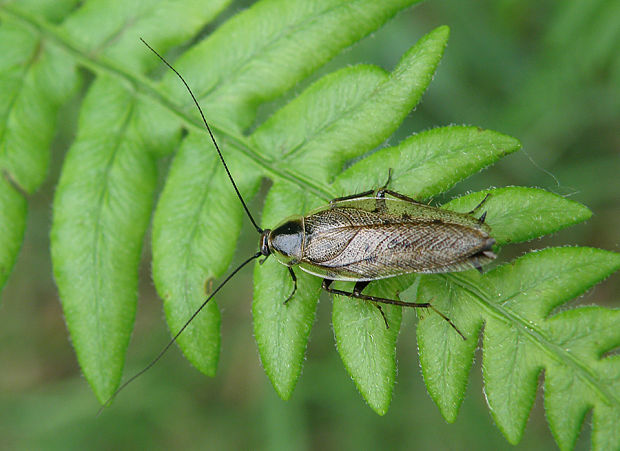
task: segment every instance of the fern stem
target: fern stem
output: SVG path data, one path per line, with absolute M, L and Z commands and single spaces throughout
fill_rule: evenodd
M 17 21 L 40 35 L 42 40 L 49 40 L 72 56 L 82 66 L 96 74 L 107 74 L 121 79 L 133 86 L 138 97 L 143 96 L 154 100 L 162 105 L 180 119 L 188 129 L 203 132 L 204 128 L 199 119 L 189 114 L 181 107 L 159 91 L 156 83 L 146 77 L 130 72 L 99 55 L 93 55 L 77 46 L 65 35 L 60 27 L 26 13 L 11 5 L 5 5 L 0 8 L 0 18 Z M 263 157 L 259 151 L 251 145 L 248 138 L 227 128 L 217 124 L 217 118 L 208 118 L 216 134 L 233 144 L 234 149 L 227 148 L 225 152 L 232 152 L 239 151 L 259 167 L 266 176 L 274 180 L 284 180 L 298 186 L 301 190 L 311 193 L 321 199 L 327 201 L 336 197 L 334 192 L 323 186 L 318 185 L 309 179 L 282 169 Z

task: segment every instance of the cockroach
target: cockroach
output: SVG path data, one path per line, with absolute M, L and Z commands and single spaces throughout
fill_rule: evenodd
M 230 172 L 203 112 L 191 89 L 180 73 L 146 42 L 140 40 L 177 75 L 192 97 L 216 151 L 245 212 L 260 236 L 258 251 L 238 266 L 221 282 L 151 363 L 119 387 L 104 407 L 127 385 L 154 365 L 213 297 L 236 273 L 253 260 L 264 256 L 262 262 L 272 255 L 287 268 L 293 283 L 293 290 L 284 303 L 289 303 L 298 288 L 294 267 L 323 279 L 322 288 L 330 293 L 372 302 L 378 307 L 387 327 L 390 327 L 380 305 L 387 304 L 413 308 L 430 308 L 444 319 L 465 340 L 466 338 L 450 319 L 432 306 L 430 302 L 413 303 L 363 294 L 363 290 L 372 281 L 413 273 L 440 273 L 460 271 L 474 268 L 482 272 L 482 266 L 497 257 L 492 250 L 495 240 L 490 236 L 491 228 L 484 223 L 486 212 L 479 217 L 472 216 L 487 200 L 488 196 L 469 213 L 452 212 L 422 203 L 388 188 L 391 172 L 386 183 L 381 188 L 334 199 L 326 206 L 312 211 L 304 216 L 299 215 L 288 218 L 272 229 L 260 229 L 248 208 Z M 356 283 L 351 293 L 330 286 L 335 281 L 352 281 Z

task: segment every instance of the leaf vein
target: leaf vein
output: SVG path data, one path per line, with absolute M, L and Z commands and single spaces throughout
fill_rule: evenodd
M 199 219 L 205 202 L 208 197 L 213 180 L 218 169 L 218 166 L 213 166 L 211 172 L 209 179 L 204 188 L 199 205 L 195 210 L 192 220 L 192 227 L 188 237 L 183 244 L 184 254 L 184 267 L 191 269 L 192 267 L 190 260 L 191 258 L 191 244 L 198 230 Z M 186 269 L 183 273 L 184 298 L 185 304 L 188 304 L 187 300 L 191 299 L 191 283 L 188 279 L 191 271 Z
M 526 337 L 544 352 L 552 358 L 565 366 L 572 367 L 576 376 L 583 380 L 585 384 L 598 394 L 602 401 L 607 404 L 613 404 L 615 408 L 620 409 L 620 401 L 614 395 L 593 372 L 560 346 L 552 342 L 543 331 L 536 327 L 525 319 L 495 303 L 491 302 L 487 295 L 480 290 L 463 277 L 455 273 L 440 275 L 453 281 L 459 286 L 470 294 L 484 310 L 498 319 L 520 327 Z
M 220 76 L 217 81 L 206 91 L 197 97 L 199 101 L 203 100 L 222 86 L 227 84 L 230 85 L 242 75 L 245 69 L 256 55 L 268 53 L 268 50 L 274 47 L 279 41 L 283 41 L 293 35 L 295 31 L 301 31 L 308 27 L 322 17 L 341 8 L 350 6 L 346 2 L 318 11 L 313 15 L 300 17 L 300 20 L 294 22 L 283 28 L 277 33 L 275 33 L 271 40 L 266 41 L 263 45 L 256 48 L 243 59 L 238 62 L 236 66 L 232 67 L 229 72 L 233 75 L 224 79 Z
M 97 345 L 100 351 L 100 355 L 105 355 L 104 348 L 105 338 L 102 339 L 103 335 L 101 328 L 103 323 L 100 319 L 103 315 L 102 308 L 104 307 L 100 301 L 101 292 L 103 291 L 103 280 L 106 274 L 106 271 L 99 271 L 101 263 L 101 254 L 99 250 L 102 245 L 101 240 L 102 236 L 101 229 L 101 218 L 103 214 L 103 208 L 108 194 L 109 180 L 109 176 L 116 158 L 121 149 L 122 143 L 132 118 L 135 106 L 135 96 L 126 113 L 112 150 L 108 161 L 102 175 L 102 184 L 97 204 L 95 210 L 95 217 L 93 235 L 93 251 L 92 260 L 95 279 L 93 285 L 95 305 L 96 327 Z
M 78 47 L 65 36 L 58 27 L 47 22 L 31 16 L 8 5 L 4 5 L 0 10 L 0 17 L 7 16 L 18 21 L 51 41 L 71 55 L 82 65 L 97 74 L 106 74 L 120 79 L 133 85 L 136 89 L 136 96 L 147 98 L 160 104 L 181 120 L 185 126 L 192 130 L 204 132 L 204 126 L 198 117 L 193 117 L 159 90 L 156 83 L 138 73 L 130 72 L 103 59 L 98 59 L 85 50 Z M 336 197 L 335 193 L 310 179 L 291 172 L 274 163 L 267 161 L 256 148 L 250 145 L 247 138 L 221 125 L 216 120 L 211 122 L 213 131 L 226 137 L 233 145 L 232 152 L 239 152 L 249 158 L 274 180 L 284 180 L 298 186 L 300 190 L 309 192 L 326 201 Z
M 0 157 L 7 152 L 7 148 L 4 144 L 5 135 L 8 128 L 8 124 L 11 113 L 17 101 L 21 94 L 25 84 L 27 74 L 34 64 L 41 49 L 41 40 L 33 47 L 32 54 L 24 66 L 18 81 L 18 85 L 14 91 L 14 94 L 6 106 L 6 112 L 1 121 L 3 126 L 0 130 Z M 15 179 L 12 175 L 11 179 Z

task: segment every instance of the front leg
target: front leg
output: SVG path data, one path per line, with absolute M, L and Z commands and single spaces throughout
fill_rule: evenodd
M 296 292 L 297 290 L 297 279 L 292 267 L 288 266 L 288 270 L 294 285 L 293 290 L 291 293 L 284 302 L 285 306 L 292 298 Z

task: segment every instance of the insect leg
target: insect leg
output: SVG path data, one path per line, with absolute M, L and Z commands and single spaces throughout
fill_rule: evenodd
M 361 294 L 362 292 L 365 288 L 370 282 L 371 281 L 360 281 L 356 282 L 353 289 L 353 293 L 357 294 Z M 380 305 L 380 304 L 375 303 L 374 306 L 375 305 L 381 314 L 386 326 L 386 329 L 389 329 L 389 324 L 387 318 Z
M 376 190 L 374 193 L 376 199 L 376 203 L 375 212 L 383 212 L 387 209 L 385 201 L 385 195 L 387 187 L 390 184 L 392 176 L 392 168 L 389 168 L 388 173 L 388 177 L 384 185 Z
M 380 190 L 378 191 L 377 191 L 375 196 L 376 200 L 375 212 L 380 213 L 385 212 L 387 208 L 386 204 L 385 199 L 384 191 Z
M 391 181 L 393 171 L 392 168 L 389 168 L 388 173 L 388 177 L 385 183 L 378 191 L 385 191 L 389 185 Z
M 479 271 L 480 274 L 483 274 L 483 270 L 482 266 L 476 257 L 471 260 L 471 262 L 475 269 Z
M 335 198 L 331 200 L 330 201 L 330 205 L 332 205 L 337 202 L 341 201 L 354 199 L 358 198 L 365 197 L 372 195 L 374 192 L 374 190 L 370 190 L 360 193 L 346 196 Z
M 295 293 L 297 289 L 297 279 L 292 267 L 288 266 L 289 273 L 293 281 L 294 287 L 292 292 L 291 293 L 284 302 L 285 305 L 291 300 Z
M 396 305 L 404 307 L 417 308 L 430 308 L 440 316 L 465 340 L 467 339 L 464 335 L 447 316 L 442 313 L 429 303 L 413 303 L 390 299 L 366 295 L 361 293 L 349 292 L 332 288 L 330 286 L 333 281 L 334 280 L 324 279 L 322 286 L 323 289 L 330 293 L 369 301 L 376 303 L 383 304 Z
M 484 205 L 490 196 L 490 193 L 487 193 L 481 202 L 475 207 L 470 211 L 465 214 L 472 214 L 476 212 L 482 205 Z M 483 223 L 484 220 L 484 217 L 486 217 L 486 211 L 480 219 Z
M 387 318 L 380 305 L 378 304 L 374 304 L 377 308 L 382 316 L 383 319 L 387 330 L 388 328 L 389 330 L 389 324 Z
M 353 289 L 353 293 L 357 294 L 361 294 L 361 293 L 370 282 L 371 281 L 359 281 L 357 282 L 356 282 Z
M 408 196 L 404 195 L 392 190 L 383 190 L 383 194 L 388 194 L 394 197 L 404 201 L 412 203 L 426 206 L 427 204 L 418 201 Z
M 380 192 L 384 192 L 391 180 L 392 174 L 392 170 L 390 167 L 388 174 L 388 178 L 386 182 L 382 187 L 377 190 L 369 190 L 361 193 L 340 197 L 331 200 L 330 205 L 336 202 L 347 200 L 355 199 L 369 196 Z
M 393 171 L 391 167 L 388 172 L 388 178 L 385 184 L 380 188 L 376 192 L 376 199 L 383 199 L 386 193 L 396 198 L 412 203 L 426 205 L 412 198 L 392 190 L 388 189 L 388 187 L 391 181 Z M 382 203 L 385 204 L 385 202 Z

